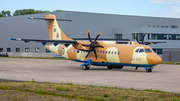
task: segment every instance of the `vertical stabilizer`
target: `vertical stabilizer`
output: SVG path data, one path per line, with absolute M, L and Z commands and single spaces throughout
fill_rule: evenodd
M 51 20 L 47 20 L 48 34 L 49 32 L 49 39 L 54 40 L 73 40 L 69 38 L 68 38 L 59 27 L 56 19 L 55 15 L 49 14 L 47 16 L 46 14 L 46 19 L 50 19 Z M 55 20 L 52 20 L 53 19 Z

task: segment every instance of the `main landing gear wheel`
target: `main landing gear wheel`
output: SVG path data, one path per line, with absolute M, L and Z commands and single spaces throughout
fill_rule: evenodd
M 91 67 L 87 65 L 83 65 L 82 68 L 84 70 L 89 70 L 90 68 Z
M 114 69 L 112 68 L 117 69 L 122 69 L 123 67 L 124 66 L 119 66 L 111 65 L 106 67 L 109 69 Z
M 107 66 L 108 69 L 113 69 L 113 66 L 109 65 L 111 66 Z
M 152 72 L 152 69 L 150 68 L 145 70 L 147 71 L 145 72 Z

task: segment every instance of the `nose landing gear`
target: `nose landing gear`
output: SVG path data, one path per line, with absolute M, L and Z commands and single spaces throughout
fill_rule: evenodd
M 146 71 L 147 72 L 152 72 L 153 67 L 144 67 L 144 68 Z

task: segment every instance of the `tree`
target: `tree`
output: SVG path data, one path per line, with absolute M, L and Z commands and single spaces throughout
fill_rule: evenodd
M 55 10 L 52 12 L 61 12 L 63 10 Z
M 4 11 L 4 10 L 0 12 L 0 17 L 6 17 L 11 16 L 11 12 L 8 10 L 9 11 Z
M 13 16 L 25 15 L 32 14 L 45 13 L 49 13 L 51 11 L 46 10 L 44 11 L 40 10 L 28 9 L 23 9 L 21 10 L 16 10 L 13 14 Z

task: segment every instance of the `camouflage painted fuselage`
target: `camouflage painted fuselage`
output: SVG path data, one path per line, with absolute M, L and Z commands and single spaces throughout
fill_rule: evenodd
M 151 49 L 150 47 L 146 45 L 132 44 L 115 44 L 114 42 L 110 41 L 99 41 L 97 42 L 105 47 L 106 48 L 96 48 L 97 58 L 97 62 L 93 52 L 85 59 L 84 59 L 87 54 L 86 50 L 88 50 L 89 49 L 80 45 L 76 45 L 74 46 L 70 44 L 69 46 L 66 46 L 62 44 L 57 45 L 59 46 L 50 45 L 45 47 L 47 49 L 68 59 L 73 60 L 80 62 L 84 62 L 88 60 L 88 59 L 92 59 L 91 60 L 94 65 L 100 66 L 115 65 L 127 66 L 146 67 L 158 65 L 161 61 L 161 59 L 156 53 L 152 52 L 136 52 L 137 49 Z M 82 43 L 88 43 L 90 42 L 84 41 L 79 41 Z

